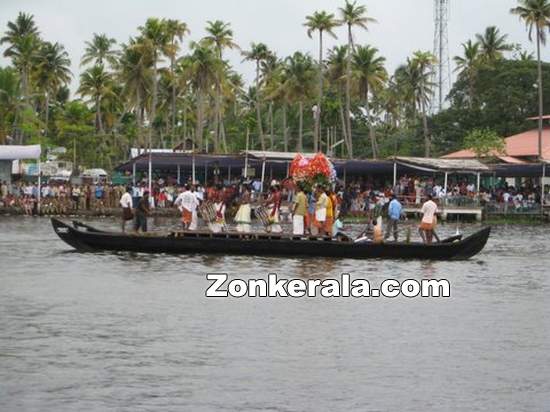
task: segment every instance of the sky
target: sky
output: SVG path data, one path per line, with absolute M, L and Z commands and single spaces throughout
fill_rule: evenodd
M 149 17 L 164 17 L 182 20 L 190 26 L 191 34 L 184 42 L 183 51 L 187 51 L 189 40 L 198 40 L 205 35 L 204 27 L 207 21 L 219 19 L 231 23 L 236 43 L 244 50 L 248 49 L 251 42 L 264 42 L 282 58 L 298 50 L 318 56 L 317 37 L 309 39 L 303 26 L 306 16 L 318 10 L 336 13 L 344 0 L 116 0 L 0 0 L 0 33 L 4 33 L 8 21 L 15 19 L 19 11 L 33 14 L 44 39 L 53 42 L 61 42 L 66 48 L 72 61 L 72 72 L 75 77 L 71 85 L 72 91 L 76 90 L 78 75 L 83 69 L 78 65 L 87 41 L 92 38 L 93 33 L 106 33 L 120 42 L 126 42 Z M 357 44 L 369 44 L 378 48 L 387 61 L 387 69 L 391 72 L 416 50 L 433 50 L 434 25 L 433 21 L 434 11 L 433 0 L 358 0 L 378 22 L 372 25 L 368 32 L 356 29 L 354 37 Z M 508 34 L 510 42 L 522 44 L 526 50 L 534 51 L 534 47 L 528 40 L 525 26 L 508 11 L 517 4 L 517 0 L 450 0 L 449 51 L 451 57 L 461 53 L 461 44 L 484 30 L 487 26 L 495 25 Z M 254 77 L 254 65 L 250 62 L 243 62 L 239 51 L 229 51 L 225 55 L 249 83 Z M 339 39 L 328 38 L 326 42 L 327 48 L 346 42 L 345 28 L 340 28 L 335 31 Z M 6 65 L 8 61 L 0 56 L 0 65 Z M 548 49 L 543 49 L 543 59 L 548 53 Z M 6 46 L 0 46 L 2 53 Z

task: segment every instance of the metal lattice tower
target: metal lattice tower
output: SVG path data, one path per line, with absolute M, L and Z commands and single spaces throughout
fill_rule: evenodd
M 434 0 L 434 20 L 435 24 L 434 41 L 434 51 L 433 53 L 437 60 L 434 75 L 433 83 L 435 84 L 434 93 L 434 97 L 432 100 L 432 112 L 436 113 L 442 110 L 445 105 L 445 100 L 451 88 L 451 71 L 448 40 L 448 28 L 450 5 L 450 0 Z

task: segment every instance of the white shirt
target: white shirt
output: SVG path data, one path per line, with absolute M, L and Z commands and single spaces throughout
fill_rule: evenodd
M 132 206 L 132 198 L 130 194 L 131 193 L 125 192 L 122 196 L 120 200 L 120 206 L 123 208 L 131 208 Z
M 427 203 L 426 201 L 422 207 L 421 212 L 423 214 L 422 223 L 425 223 L 432 224 L 434 220 L 434 216 L 437 211 L 437 204 L 431 200 L 427 201 Z
M 174 204 L 180 208 L 180 211 L 182 207 L 191 212 L 194 212 L 199 204 L 197 198 L 193 192 L 189 191 L 185 191 L 181 193 L 180 192 Z

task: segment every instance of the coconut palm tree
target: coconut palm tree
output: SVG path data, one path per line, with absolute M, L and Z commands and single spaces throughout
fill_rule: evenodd
M 69 67 L 71 63 L 68 54 L 63 45 L 57 43 L 44 42 L 41 47 L 37 57 L 36 72 L 37 83 L 44 92 L 45 98 L 45 135 L 47 135 L 48 129 L 50 100 L 51 96 L 55 96 L 61 87 L 69 83 L 72 75 Z
M 190 33 L 190 31 L 186 23 L 175 19 L 165 19 L 166 33 L 168 37 L 168 44 L 165 49 L 165 53 L 170 60 L 171 99 L 171 134 L 173 140 L 176 126 L 176 116 L 177 112 L 176 103 L 176 84 L 175 73 L 176 57 L 184 36 Z
M 282 125 L 283 147 L 285 152 L 288 152 L 289 148 L 288 123 L 288 107 L 290 102 L 288 90 L 284 87 L 287 81 L 288 73 L 285 66 L 285 62 L 278 60 L 277 65 L 271 70 L 269 75 L 266 80 L 265 91 L 267 99 L 270 101 L 270 105 L 276 103 L 281 108 L 282 116 Z M 272 121 L 272 116 L 269 117 Z
M 152 60 L 153 67 L 152 92 L 151 90 L 152 98 L 151 107 L 148 114 L 149 126 L 148 140 L 149 154 L 149 174 L 151 174 L 151 158 L 153 134 L 153 125 L 155 121 L 158 99 L 158 64 L 161 59 L 162 54 L 165 52 L 170 40 L 168 34 L 165 21 L 157 18 L 148 18 L 144 26 L 140 26 L 139 29 L 141 34 L 138 47 L 145 53 L 150 53 Z M 150 193 L 152 189 L 152 179 L 148 179 L 149 187 Z
M 299 132 L 297 146 L 297 151 L 303 151 L 303 114 L 304 102 L 311 98 L 315 85 L 315 75 L 316 73 L 313 60 L 309 55 L 305 55 L 300 52 L 296 52 L 285 60 L 285 64 L 286 78 L 284 86 L 288 93 L 291 101 L 298 103 L 299 117 Z
M 327 76 L 337 98 L 343 139 L 345 143 L 348 155 L 351 157 L 350 153 L 352 153 L 352 143 L 347 131 L 346 121 L 344 111 L 344 99 L 346 84 L 346 67 L 347 65 L 348 47 L 344 45 L 345 46 L 336 46 L 328 52 L 328 67 Z
M 333 30 L 340 24 L 335 18 L 334 14 L 330 14 L 324 11 L 316 11 L 313 15 L 307 16 L 304 25 L 307 29 L 307 33 L 310 38 L 312 38 L 312 34 L 317 30 L 319 34 L 319 58 L 318 62 L 319 78 L 319 88 L 317 104 L 317 111 L 315 117 L 314 144 L 314 151 L 317 152 L 320 139 L 321 123 L 321 115 L 323 95 L 323 87 L 324 83 L 323 74 L 324 63 L 323 58 L 323 34 L 326 33 L 336 39 L 337 37 Z
M 274 150 L 274 112 L 273 114 L 274 99 L 271 95 L 270 88 L 273 89 L 270 84 L 277 73 L 282 66 L 283 62 L 272 52 L 261 64 L 261 80 L 264 89 L 269 89 L 264 91 L 266 98 L 269 102 L 268 107 L 268 116 L 270 143 L 270 150 Z
M 374 122 L 371 116 L 369 95 L 383 88 L 388 77 L 384 64 L 386 60 L 384 57 L 378 55 L 378 49 L 370 46 L 358 46 L 353 55 L 352 72 L 359 84 L 360 92 L 364 99 L 364 105 L 366 113 L 366 117 L 369 124 L 369 133 L 373 158 L 378 157 L 378 147 L 375 134 Z
M 16 70 L 10 67 L 0 68 L 0 144 L 4 144 L 10 128 L 14 121 L 20 102 L 20 86 L 19 77 Z
M 93 102 L 94 102 L 96 113 L 95 119 L 96 131 L 102 134 L 104 131 L 101 108 L 102 99 L 113 93 L 112 92 L 113 80 L 110 74 L 106 72 L 104 66 L 98 65 L 97 66 L 93 66 L 82 73 L 80 77 L 80 85 L 77 92 L 84 97 L 90 97 Z
M 233 41 L 233 32 L 230 23 L 227 23 L 220 20 L 208 21 L 206 29 L 207 35 L 203 40 L 209 45 L 215 47 L 219 60 L 223 60 L 223 52 L 225 48 L 233 49 L 237 49 L 240 47 Z M 224 122 L 222 114 L 222 92 L 221 87 L 222 79 L 218 78 L 216 82 L 215 120 L 215 140 L 216 146 L 215 151 L 219 150 L 220 141 L 223 144 L 225 152 L 227 152 L 227 144 L 225 141 L 225 137 Z
M 127 102 L 128 110 L 134 110 L 138 131 L 138 140 L 141 145 L 144 145 L 142 131 L 146 96 L 148 95 L 152 87 L 152 56 L 149 50 L 138 47 L 136 47 L 136 40 L 131 38 L 127 45 L 123 44 L 120 59 L 117 65 L 117 78 L 123 86 L 122 94 Z
M 533 33 L 536 37 L 537 51 L 538 73 L 539 109 L 538 130 L 538 142 L 539 158 L 542 158 L 542 151 L 543 107 L 543 83 L 542 74 L 541 45 L 546 45 L 546 32 L 550 26 L 550 2 L 547 0 L 519 0 L 519 6 L 515 8 L 511 9 L 511 13 L 517 15 L 526 25 L 528 29 L 529 40 L 533 42 Z
M 513 46 L 507 42 L 508 35 L 502 34 L 498 28 L 494 26 L 486 27 L 484 34 L 476 34 L 476 39 L 480 46 L 481 57 L 486 64 L 491 64 L 503 58 L 504 52 L 513 50 Z
M 421 111 L 425 144 L 425 156 L 430 158 L 431 152 L 431 142 L 429 134 L 427 118 L 427 108 L 433 95 L 433 85 L 432 78 L 435 64 L 438 62 L 433 53 L 418 51 L 413 54 L 413 58 L 408 63 L 415 79 L 414 89 L 415 91 L 416 101 Z
M 0 44 L 8 44 L 3 56 L 11 58 L 14 65 L 18 70 L 20 74 L 23 98 L 27 105 L 30 92 L 30 73 L 40 45 L 39 31 L 35 24 L 33 15 L 20 12 L 14 22 L 8 22 L 8 28 L 4 35 L 0 40 Z
M 81 60 L 81 65 L 86 65 L 90 64 L 95 65 L 103 65 L 107 63 L 111 65 L 115 65 L 118 57 L 118 52 L 112 48 L 116 45 L 116 41 L 114 38 L 110 38 L 105 34 L 100 34 L 94 33 L 93 36 L 92 41 L 85 41 L 86 48 Z
M 199 43 L 193 42 L 191 46 L 192 53 L 180 60 L 182 75 L 189 83 L 197 96 L 196 107 L 196 121 L 195 142 L 197 149 L 202 150 L 203 146 L 204 123 L 205 117 L 205 104 L 210 89 L 215 83 L 220 74 L 223 69 L 223 62 L 219 59 L 215 50 L 203 43 Z
M 260 77 L 260 72 L 261 62 L 267 59 L 271 54 L 271 52 L 267 46 L 263 43 L 252 43 L 250 50 L 243 52 L 246 61 L 254 61 L 256 65 L 256 77 L 255 81 L 256 97 L 256 110 L 257 124 L 260 141 L 262 150 L 264 151 L 266 147 L 262 124 L 261 111 L 261 100 Z
M 533 62 L 535 61 L 535 57 L 533 53 L 532 52 L 524 51 L 520 51 L 517 56 L 517 60 L 524 62 Z
M 346 70 L 346 121 L 347 133 L 349 137 L 350 143 L 352 143 L 351 116 L 351 67 L 352 55 L 354 48 L 353 35 L 352 31 L 353 27 L 358 27 L 368 31 L 369 24 L 376 22 L 376 20 L 367 16 L 367 8 L 363 5 L 357 5 L 357 1 L 346 0 L 344 7 L 339 9 L 341 18 L 340 22 L 347 27 L 348 37 L 348 52 Z M 351 144 L 349 149 L 350 151 L 350 157 L 353 157 L 353 145 Z
M 473 106 L 475 81 L 479 69 L 481 56 L 480 55 L 480 44 L 469 39 L 467 42 L 462 44 L 463 52 L 463 56 L 455 56 L 454 59 L 456 66 L 455 70 L 459 72 L 459 75 L 467 79 L 469 91 L 469 104 L 471 108 Z

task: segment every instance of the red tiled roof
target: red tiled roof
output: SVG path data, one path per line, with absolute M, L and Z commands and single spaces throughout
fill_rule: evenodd
M 538 157 L 538 129 L 534 129 L 529 131 L 512 136 L 505 139 L 505 154 L 500 154 L 494 153 L 493 155 L 497 157 L 504 155 L 510 157 Z M 543 131 L 542 142 L 542 154 L 544 159 L 550 160 L 550 128 L 546 127 Z M 464 159 L 475 158 L 476 154 L 471 150 L 462 150 L 443 156 L 443 158 L 450 159 Z

